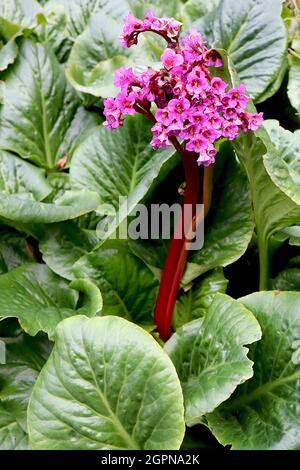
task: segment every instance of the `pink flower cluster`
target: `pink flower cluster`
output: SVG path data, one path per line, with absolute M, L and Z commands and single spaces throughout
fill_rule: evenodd
M 199 154 L 198 163 L 207 166 L 214 162 L 217 151 L 214 144 L 220 138 L 234 139 L 240 131 L 256 130 L 263 122 L 262 112 L 258 114 L 246 112 L 246 108 L 249 98 L 245 94 L 245 86 L 241 85 L 230 89 L 228 84 L 221 79 L 212 75 L 208 67 L 219 67 L 223 65 L 220 55 L 216 51 L 206 48 L 200 34 L 193 30 L 179 42 L 181 24 L 173 19 L 161 19 L 154 17 L 151 10 L 143 21 L 136 18 L 130 13 L 126 18 L 121 42 L 127 47 L 137 43 L 137 35 L 142 31 L 152 31 L 163 35 L 167 42 L 167 47 L 161 57 L 163 67 L 159 70 L 148 69 L 147 71 L 135 74 L 132 69 L 123 67 L 115 73 L 115 85 L 121 88 L 121 92 L 114 98 L 109 98 L 104 101 L 105 105 L 104 114 L 106 118 L 104 125 L 109 128 L 115 128 L 122 125 L 124 115 L 139 112 L 151 118 L 154 123 L 152 130 L 153 137 L 151 143 L 155 149 L 169 147 L 172 136 L 184 140 L 185 150 Z M 156 105 L 155 119 L 150 110 L 151 103 Z

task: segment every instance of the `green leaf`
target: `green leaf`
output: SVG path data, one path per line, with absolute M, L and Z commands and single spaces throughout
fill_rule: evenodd
M 92 18 L 100 12 L 104 15 L 109 15 L 109 22 L 117 20 L 121 28 L 124 17 L 131 11 L 139 18 L 143 18 L 146 12 L 149 8 L 153 8 L 154 12 L 157 16 L 174 16 L 179 11 L 180 1 L 178 0 L 170 0 L 166 2 L 162 0 L 154 0 L 150 1 L 140 0 L 108 0 L 104 2 L 101 0 L 58 0 L 64 6 L 66 10 L 68 18 L 68 32 L 74 39 L 84 31 L 91 18 Z
M 197 20 L 201 17 L 206 15 L 219 6 L 220 0 L 209 0 L 211 1 L 203 0 L 187 0 L 182 6 L 180 12 L 183 17 L 183 26 L 186 30 L 187 25 L 190 25 L 190 23 Z
M 15 40 L 15 38 L 14 38 L 10 40 L 1 48 L 0 49 L 0 72 L 2 72 L 7 69 L 8 66 L 14 62 L 18 54 L 19 49 Z
M 38 337 L 34 338 L 29 337 L 24 333 L 6 343 L 6 365 L 0 365 L 0 449 L 5 450 L 12 449 L 16 450 L 29 448 L 27 432 L 27 408 L 30 395 L 34 384 L 42 366 L 48 357 L 50 352 L 49 343 L 43 338 Z
M 118 240 L 112 241 L 108 240 L 102 247 L 91 253 L 83 257 L 75 263 L 73 270 L 77 277 L 90 279 L 98 286 L 102 293 L 103 297 L 103 306 L 102 315 L 115 315 L 120 316 L 137 323 L 152 323 L 152 319 L 158 285 L 158 281 L 148 267 L 138 258 L 132 253 L 125 241 Z
M 226 167 L 222 171 L 220 191 L 213 195 L 213 201 L 211 210 L 204 224 L 205 228 L 204 245 L 199 251 L 195 251 L 189 258 L 182 282 L 183 285 L 189 284 L 194 279 L 200 275 L 216 267 L 224 267 L 238 260 L 245 252 L 250 242 L 253 232 L 253 223 L 250 190 L 245 176 L 232 153 L 230 153 Z
M 71 280 L 75 278 L 72 268 L 76 261 L 83 256 L 90 253 L 99 241 L 94 232 L 82 229 L 75 223 L 70 221 L 71 222 L 60 224 L 55 224 L 47 226 L 40 241 L 39 247 L 43 255 L 43 259 L 48 266 L 56 273 L 65 278 Z
M 203 317 L 213 300 L 217 292 L 225 293 L 227 288 L 228 281 L 224 276 L 222 269 L 214 269 L 194 286 L 187 291 L 182 293 L 176 303 L 173 320 L 173 324 L 176 329 L 197 318 Z
M 59 62 L 65 62 L 70 52 L 73 43 L 72 42 L 67 30 L 67 15 L 64 6 L 58 1 L 51 1 L 46 3 L 42 12 L 43 20 L 42 24 L 38 28 L 34 28 L 40 42 L 49 43 L 58 58 Z
M 114 86 L 113 81 L 113 74 L 115 70 L 125 64 L 127 60 L 128 51 L 119 45 L 118 38 L 121 32 L 121 23 L 114 20 L 102 12 L 93 16 L 84 32 L 76 39 L 69 58 L 66 70 L 66 75 L 71 84 L 79 91 L 97 96 L 107 97 L 116 94 L 117 90 Z
M 3 94 L 3 104 L 0 114 L 0 131 L 1 147 L 18 154 L 23 158 L 27 158 L 44 167 L 54 169 L 60 159 L 66 154 L 70 157 L 76 142 L 75 136 L 92 123 L 90 118 L 85 119 L 88 115 L 87 111 L 82 110 L 80 116 L 76 115 L 81 107 L 76 94 L 68 85 L 63 71 L 50 47 L 46 45 L 37 44 L 26 38 L 22 44 L 18 58 L 15 63 L 7 72 Z
M 123 127 L 112 132 L 103 127 L 94 131 L 76 150 L 72 159 L 70 170 L 70 181 L 73 188 L 79 189 L 86 188 L 98 193 L 103 204 L 108 204 L 118 212 L 112 222 L 117 221 L 116 225 L 121 224 L 126 218 L 145 197 L 148 193 L 152 191 L 168 172 L 178 164 L 178 157 L 172 148 L 165 150 L 156 151 L 152 149 L 149 142 L 151 135 L 151 124 L 141 116 L 126 119 Z M 120 206 L 119 197 L 123 198 Z M 108 231 L 107 236 L 111 235 Z
M 121 318 L 109 317 L 89 319 L 82 317 L 77 317 L 62 322 L 57 329 L 55 346 L 50 358 L 41 373 L 34 387 L 29 406 L 28 416 L 30 441 L 34 449 L 64 449 L 74 450 L 101 449 L 167 450 L 179 448 L 184 435 L 183 402 L 179 381 L 171 361 L 152 337 L 145 331 Z
M 248 94 L 254 99 L 260 101 L 260 98 L 279 74 L 285 58 L 287 43 L 287 33 L 281 16 L 282 0 L 250 0 L 238 2 L 234 0 L 222 0 L 217 8 L 208 15 L 194 24 L 202 33 L 211 46 L 226 49 L 242 82 L 246 86 Z
M 47 183 L 44 170 L 40 169 L 16 156 L 8 152 L 0 150 L 0 192 L 7 194 L 17 194 L 25 196 L 31 194 L 35 200 L 40 201 L 46 198 L 52 190 L 51 186 Z
M 50 338 L 53 336 L 56 325 L 63 319 L 75 315 L 83 313 L 90 316 L 98 315 L 102 307 L 102 300 L 100 292 L 89 280 L 85 279 L 75 281 L 73 285 L 68 286 L 68 283 L 51 272 L 49 268 L 45 265 L 39 264 L 30 264 L 16 268 L 8 273 L 0 276 L 0 318 L 17 317 L 24 331 L 33 336 L 40 331 L 46 332 Z M 81 307 L 77 307 L 79 295 L 77 291 L 85 292 L 84 303 Z
M 28 27 L 32 26 L 35 22 L 37 13 L 41 12 L 41 8 L 37 1 L 33 0 L 1 0 L 0 7 L 0 17 L 1 17 L 10 22 L 23 27 Z
M 300 246 L 300 226 L 293 226 L 283 229 L 280 233 L 284 238 L 289 240 L 289 244 L 293 246 Z
M 293 107 L 300 113 L 300 38 L 296 38 L 293 42 L 291 47 L 295 51 L 297 55 L 291 54 L 290 59 L 290 67 L 288 83 L 288 91 L 287 91 L 289 99 Z
M 300 206 L 300 130 L 296 131 L 293 133 L 279 126 L 279 122 L 275 120 L 266 120 L 264 125 L 277 152 L 273 152 L 267 153 L 264 157 L 264 162 L 266 169 L 274 184 L 290 198 Z
M 300 291 L 300 269 L 296 268 L 287 268 L 279 273 L 275 278 L 270 280 L 270 288 L 285 291 Z
M 300 296 L 298 292 L 267 292 L 255 293 L 239 300 L 257 317 L 262 329 L 262 340 L 251 348 L 250 356 L 254 363 L 254 376 L 247 384 L 240 386 L 231 398 L 212 414 L 206 416 L 210 429 L 222 444 L 232 444 L 233 449 L 264 450 L 291 450 L 300 448 L 300 416 L 298 401 L 300 384 L 299 357 L 300 319 L 299 315 L 300 303 Z
M 29 447 L 27 435 L 21 427 L 16 421 L 13 415 L 4 408 L 0 401 L 0 450 L 29 450 Z
M 261 336 L 259 324 L 252 314 L 240 303 L 226 295 L 218 293 L 214 298 L 204 317 L 193 321 L 181 327 L 177 331 L 165 345 L 165 349 L 173 361 L 182 384 L 185 406 L 185 419 L 188 426 L 192 426 L 200 422 L 203 415 L 212 411 L 232 394 L 236 387 L 253 376 L 252 363 L 247 356 L 248 350 L 245 345 L 258 341 Z
M 95 192 L 84 190 L 78 191 L 74 190 L 72 191 L 67 191 L 58 199 L 53 203 L 47 203 L 36 201 L 30 198 L 30 194 L 23 194 L 27 197 L 22 197 L 22 194 L 7 195 L 0 192 L 0 217 L 6 220 L 8 224 L 12 221 L 26 224 L 51 223 L 75 218 L 92 211 L 96 210 L 99 204 L 99 197 Z
M 261 290 L 266 288 L 268 265 L 268 244 L 272 235 L 284 228 L 300 221 L 300 207 L 275 185 L 269 176 L 264 165 L 263 158 L 266 154 L 275 161 L 279 160 L 278 151 L 272 144 L 268 135 L 262 127 L 256 134 L 251 132 L 241 135 L 235 140 L 233 145 L 237 155 L 244 167 L 247 174 L 251 189 L 253 206 L 260 257 L 261 279 Z
M 0 232 L 0 274 L 7 272 L 14 268 L 19 266 L 26 262 L 33 261 L 33 257 L 29 246 L 26 241 L 24 237 L 19 234 Z

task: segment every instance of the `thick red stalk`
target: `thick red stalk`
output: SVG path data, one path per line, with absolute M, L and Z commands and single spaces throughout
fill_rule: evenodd
M 185 172 L 186 186 L 182 211 L 180 219 L 174 233 L 174 235 L 170 243 L 166 259 L 163 270 L 154 313 L 154 322 L 157 327 L 161 339 L 165 341 L 170 336 L 172 329 L 172 322 L 173 312 L 181 280 L 185 266 L 187 257 L 189 240 L 187 235 L 184 230 L 184 224 L 186 223 L 185 206 L 188 210 L 188 204 L 194 208 L 192 220 L 188 224 L 193 230 L 193 220 L 195 223 L 196 209 L 196 204 L 198 203 L 199 189 L 199 174 L 196 154 L 187 153 L 179 143 L 176 138 L 169 139 L 180 154 L 181 154 Z

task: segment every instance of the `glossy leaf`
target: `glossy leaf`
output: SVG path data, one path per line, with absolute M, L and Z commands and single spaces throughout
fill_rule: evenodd
M 142 201 L 148 193 L 152 191 L 168 172 L 178 164 L 178 157 L 172 148 L 158 151 L 153 150 L 149 144 L 151 124 L 143 117 L 135 116 L 131 119 L 127 118 L 123 127 L 112 132 L 103 127 L 93 132 L 75 151 L 70 168 L 70 181 L 73 188 L 80 189 L 85 188 L 98 193 L 103 204 L 108 204 L 117 211 L 114 221 L 119 225 L 135 209 L 136 205 Z
M 60 224 L 54 224 L 46 228 L 40 241 L 39 247 L 43 255 L 43 259 L 46 263 L 54 272 L 63 277 L 71 280 L 75 277 L 72 269 L 74 264 L 83 256 L 89 253 L 99 242 L 95 232 L 82 229 L 76 224 L 70 221 L 71 222 Z
M 191 426 L 201 422 L 203 415 L 212 411 L 221 403 L 229 398 L 238 385 L 249 379 L 253 374 L 252 366 L 253 362 L 249 360 L 247 356 L 248 350 L 245 345 L 258 341 L 261 336 L 259 324 L 251 313 L 240 303 L 223 294 L 216 294 L 204 317 L 193 321 L 181 327 L 177 331 L 165 345 L 165 349 L 173 361 L 182 384 L 185 406 L 185 417 L 187 425 Z
M 35 23 L 37 13 L 41 12 L 41 8 L 38 2 L 34 0 L 1 0 L 0 9 L 0 17 L 1 17 L 10 22 L 24 27 L 28 27 Z
M 262 340 L 256 345 L 251 347 L 250 356 L 254 363 L 254 377 L 244 385 L 240 386 L 231 398 L 212 414 L 206 416 L 210 428 L 214 434 L 223 445 L 231 443 L 233 449 L 262 450 L 288 450 L 299 449 L 300 445 L 299 432 L 300 420 L 298 402 L 300 382 L 299 357 L 300 317 L 299 319 L 300 294 L 295 292 L 267 292 L 255 293 L 239 300 L 257 317 L 262 329 Z
M 203 317 L 211 304 L 217 292 L 224 293 L 226 292 L 228 282 L 223 273 L 223 270 L 219 269 L 214 269 L 194 286 L 191 287 L 187 292 L 183 292 L 177 301 L 175 307 L 173 322 L 175 329 L 176 329 L 197 318 Z
M 102 307 L 102 300 L 100 292 L 94 284 L 88 280 L 77 280 L 69 286 L 67 282 L 52 273 L 46 265 L 38 264 L 30 264 L 16 268 L 8 273 L 0 276 L 0 318 L 17 317 L 23 329 L 29 334 L 35 336 L 40 330 L 48 333 L 49 337 L 52 337 L 56 326 L 62 319 L 83 313 L 89 316 L 93 316 L 99 313 Z M 85 293 L 84 304 L 80 307 L 77 306 L 79 296 L 77 291 Z
M 299 223 L 300 219 L 300 207 L 275 185 L 269 176 L 264 165 L 263 158 L 266 154 L 272 155 L 274 159 L 279 159 L 278 151 L 273 145 L 266 131 L 262 128 L 257 131 L 256 135 L 252 133 L 241 135 L 234 142 L 234 148 L 238 157 L 243 165 L 247 174 L 251 189 L 254 213 L 260 258 L 260 271 L 261 269 L 260 283 L 261 289 L 265 289 L 267 284 L 268 258 L 268 246 L 271 236 L 282 229 L 293 224 Z
M 13 339 L 9 339 L 6 344 L 6 365 L 0 365 L 0 450 L 14 450 L 29 449 L 29 445 L 27 433 L 27 407 L 32 388 L 41 369 L 50 352 L 48 342 L 43 338 L 32 338 L 24 334 Z
M 293 107 L 300 113 L 300 38 L 295 38 L 292 44 L 292 49 L 295 51 L 296 55 L 291 54 L 290 58 L 291 64 L 289 73 L 288 86 L 288 96 Z
M 61 158 L 67 154 L 69 158 L 76 144 L 75 136 L 87 126 L 91 126 L 91 118 L 83 119 L 88 115 L 86 111 L 82 111 L 80 127 L 77 116 L 80 105 L 75 93 L 68 85 L 62 70 L 49 46 L 35 43 L 28 39 L 23 41 L 17 61 L 7 72 L 3 94 L 3 105 L 0 112 L 0 144 L 2 148 L 17 153 L 23 158 L 27 158 L 42 166 L 53 169 Z M 66 141 L 69 145 L 67 149 L 65 145 Z
M 7 411 L 3 406 L 0 400 L 0 450 L 29 450 L 29 445 L 27 435 L 22 428 L 16 421 L 13 415 Z
M 104 245 L 96 251 L 82 257 L 74 266 L 73 270 L 77 277 L 82 278 L 89 278 L 98 286 L 102 293 L 103 297 L 103 306 L 102 315 L 114 315 L 121 316 L 137 323 L 152 323 L 152 319 L 158 285 L 158 281 L 148 267 L 138 258 L 132 253 L 125 241 L 112 241 L 108 240 Z
M 286 30 L 281 16 L 282 0 L 251 0 L 239 2 L 235 0 L 222 0 L 217 8 L 207 16 L 195 23 L 195 27 L 201 31 L 211 46 L 226 49 L 240 78 L 241 82 L 245 84 L 249 95 L 256 100 L 260 101 L 260 97 L 277 77 L 282 66 L 286 52 L 287 45 Z
M 116 94 L 117 90 L 114 86 L 113 81 L 113 75 L 115 70 L 125 64 L 129 53 L 126 49 L 122 48 L 118 41 L 118 37 L 121 32 L 121 23 L 111 18 L 103 12 L 100 12 L 92 17 L 87 27 L 81 35 L 76 39 L 69 58 L 66 71 L 66 75 L 71 84 L 79 91 L 97 96 L 107 97 Z
M 277 151 L 276 153 L 272 152 L 268 153 L 264 156 L 264 163 L 267 171 L 273 182 L 290 198 L 300 206 L 300 130 L 298 130 L 293 133 L 279 126 L 279 122 L 275 120 L 268 120 L 263 124 L 267 130 L 271 140 Z
M 46 203 L 33 200 L 29 197 L 23 197 L 17 194 L 13 195 L 0 194 L 0 217 L 4 218 L 7 222 L 12 221 L 28 224 L 43 223 L 52 223 L 75 218 L 92 211 L 96 210 L 99 204 L 99 199 L 97 193 L 90 191 L 75 191 L 66 191 L 63 196 L 55 201 L 55 203 Z
M 189 284 L 193 279 L 215 267 L 226 266 L 232 263 L 241 257 L 246 250 L 250 242 L 253 231 L 253 223 L 250 192 L 247 180 L 239 165 L 231 154 L 226 168 L 222 170 L 222 177 L 220 190 L 219 194 L 215 195 L 211 210 L 204 224 L 205 230 L 203 247 L 198 251 L 193 252 L 189 258 L 187 266 L 182 282 L 183 285 Z
M 24 237 L 19 234 L 0 232 L 0 274 L 6 273 L 12 269 L 21 265 L 26 262 L 33 261 L 33 256 L 31 252 L 30 247 L 26 241 Z
M 35 449 L 82 449 L 113 449 L 124 450 L 178 449 L 183 439 L 184 429 L 182 392 L 174 367 L 170 360 L 153 338 L 142 329 L 123 319 L 111 317 L 88 319 L 83 316 L 66 320 L 58 326 L 54 350 L 35 384 L 28 411 L 30 442 Z
M 52 190 L 51 186 L 47 183 L 44 170 L 40 169 L 16 156 L 8 152 L 0 150 L 0 189 L 1 193 L 10 194 L 17 194 L 40 201 L 46 198 L 50 194 Z
M 300 268 L 290 268 L 286 269 L 282 271 L 273 279 L 271 279 L 270 284 L 271 289 L 275 289 L 285 291 L 300 291 Z
M 7 69 L 8 66 L 14 62 L 18 54 L 19 49 L 15 40 L 15 38 L 11 38 L 1 49 L 0 47 L 0 72 L 2 72 Z

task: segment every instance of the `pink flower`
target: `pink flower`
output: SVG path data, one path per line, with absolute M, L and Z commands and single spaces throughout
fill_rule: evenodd
M 191 30 L 189 35 L 184 37 L 182 41 L 184 47 L 183 51 L 184 57 L 186 61 L 192 64 L 197 61 L 199 61 L 202 57 L 202 55 L 205 50 L 204 42 L 200 34 L 195 30 Z
M 166 130 L 162 124 L 158 123 L 156 123 L 151 129 L 151 130 L 153 134 L 153 138 L 151 142 L 152 147 L 156 149 L 161 148 L 166 148 L 170 146 L 170 144 Z
M 210 66 L 215 67 L 217 68 L 222 66 L 223 64 L 223 62 L 219 53 L 216 51 L 212 49 L 210 50 L 208 50 L 205 54 L 205 60 L 206 66 Z
M 132 68 L 127 68 L 123 66 L 119 69 L 116 70 L 114 76 L 114 85 L 121 88 L 126 87 L 126 88 L 130 86 L 136 79 L 136 78 L 133 72 Z
M 123 90 L 116 98 L 116 103 L 122 115 L 123 114 L 127 114 L 132 115 L 136 113 L 136 109 L 135 111 L 134 106 L 136 103 L 136 95 L 134 92 L 130 92 L 128 96 Z
M 182 65 L 184 60 L 182 55 L 180 54 L 176 54 L 176 52 L 172 49 L 166 48 L 161 57 L 164 67 L 168 70 L 169 70 L 174 67 Z
M 227 87 L 227 83 L 224 82 L 224 81 L 217 77 L 214 77 L 211 81 L 211 85 L 216 94 L 220 94 L 224 93 L 224 92 Z
M 239 128 L 238 127 L 236 124 L 228 122 L 224 122 L 223 129 L 223 133 L 222 131 L 223 136 L 229 139 L 230 140 L 234 140 L 238 133 Z
M 262 125 L 263 121 L 263 112 L 256 114 L 249 113 L 245 113 L 245 116 L 248 123 L 248 129 L 255 131 Z
M 189 100 L 184 98 L 180 98 L 182 99 L 173 99 L 169 101 L 168 106 L 170 113 L 179 113 L 179 114 L 183 113 L 189 109 L 191 105 Z
M 155 116 L 157 122 L 163 124 L 167 126 L 172 123 L 172 117 L 170 112 L 168 108 L 167 107 L 165 108 L 161 108 L 157 109 Z
M 201 151 L 206 149 L 208 145 L 208 140 L 203 137 L 200 135 L 198 135 L 190 140 L 187 144 L 186 147 L 186 149 L 190 151 L 199 153 Z
M 187 91 L 193 94 L 195 94 L 199 95 L 201 92 L 206 90 L 208 86 L 208 83 L 203 73 L 202 72 L 202 76 L 198 74 L 193 74 L 193 70 L 188 76 L 186 87 Z

